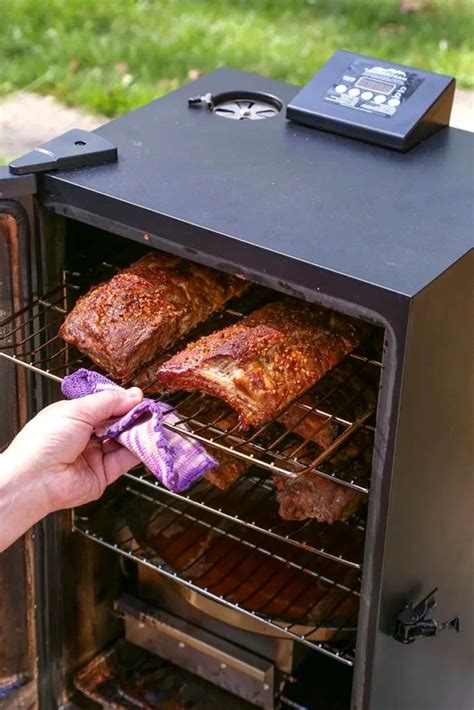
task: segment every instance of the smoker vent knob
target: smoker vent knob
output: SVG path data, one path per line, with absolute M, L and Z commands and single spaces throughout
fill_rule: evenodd
M 441 631 L 445 629 L 453 629 L 459 633 L 460 629 L 460 618 L 456 616 L 443 623 L 439 623 L 434 619 L 430 618 L 426 618 L 429 611 L 436 607 L 435 593 L 438 592 L 436 588 L 417 604 L 411 603 L 406 604 L 398 615 L 396 619 L 393 637 L 398 641 L 404 644 L 408 644 L 412 643 L 419 637 L 434 637 Z
M 214 106 L 214 98 L 211 93 L 207 93 L 201 96 L 193 96 L 188 99 L 188 105 L 193 107 L 206 106 L 209 110 L 213 110 Z

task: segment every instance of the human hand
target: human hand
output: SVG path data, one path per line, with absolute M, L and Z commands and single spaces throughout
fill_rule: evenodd
M 63 508 L 78 506 L 99 498 L 107 486 L 129 469 L 138 463 L 138 459 L 129 451 L 114 441 L 100 442 L 91 438 L 94 427 L 112 417 L 124 415 L 142 400 L 143 394 L 137 387 L 129 390 L 109 390 L 68 401 L 60 401 L 45 408 L 23 428 L 0 458 L 0 550 L 7 546 L 1 542 L 7 525 L 14 530 L 24 520 L 23 528 L 16 537 L 47 514 Z

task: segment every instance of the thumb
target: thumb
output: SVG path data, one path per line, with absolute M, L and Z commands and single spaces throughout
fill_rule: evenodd
M 100 423 L 114 416 L 122 416 L 135 406 L 140 403 L 143 398 L 143 393 L 138 387 L 133 387 L 127 390 L 123 389 L 106 390 L 67 402 L 68 408 L 67 414 L 88 424 L 93 427 Z

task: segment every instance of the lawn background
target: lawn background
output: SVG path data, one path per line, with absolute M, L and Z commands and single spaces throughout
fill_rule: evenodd
M 423 10 L 402 14 L 399 0 L 235 0 L 0 0 L 0 97 L 19 89 L 52 94 L 69 104 L 82 106 L 93 111 L 111 116 L 126 111 L 175 88 L 188 79 L 222 65 L 227 65 L 299 84 L 305 83 L 336 49 L 342 48 L 457 76 L 459 86 L 474 87 L 473 0 L 425 0 Z

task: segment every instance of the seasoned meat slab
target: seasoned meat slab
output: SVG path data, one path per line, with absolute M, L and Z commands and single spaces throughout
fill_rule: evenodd
M 242 293 L 248 285 L 246 281 L 165 253 L 154 252 L 143 257 L 108 281 L 92 289 L 80 299 L 61 327 L 60 336 L 68 343 L 77 347 L 116 380 L 126 382 L 160 351 L 168 347 L 213 313 L 221 308 L 229 299 Z
M 204 475 L 204 478 L 221 490 L 225 490 L 238 480 L 250 467 L 248 462 L 223 451 L 209 447 L 208 451 L 218 463 L 218 466 L 207 470 Z
M 291 521 L 313 518 L 321 522 L 332 523 L 347 520 L 365 500 L 364 494 L 355 490 L 320 476 L 316 473 L 309 472 L 303 474 L 296 478 L 290 478 L 280 474 L 274 474 L 273 479 L 277 492 L 277 497 L 279 504 L 279 515 L 285 520 Z M 372 441 L 371 436 L 366 430 L 361 430 L 333 456 L 329 463 L 329 470 L 339 475 L 341 471 L 345 473 L 346 477 L 356 479 L 370 471 L 372 452 Z
M 307 388 L 316 382 L 358 344 L 356 327 L 351 320 L 326 309 L 289 299 L 266 305 L 235 324 L 193 342 L 158 368 L 157 379 L 169 390 L 201 390 L 224 400 L 237 412 L 240 426 L 245 429 L 266 423 Z
M 359 492 L 324 478 L 314 473 L 308 472 L 295 479 L 288 478 L 282 475 L 274 475 L 273 479 L 277 490 L 277 498 L 279 502 L 279 513 L 281 518 L 289 521 L 302 520 L 314 518 L 320 522 L 333 523 L 339 520 L 347 520 L 355 511 L 363 499 L 363 495 Z

